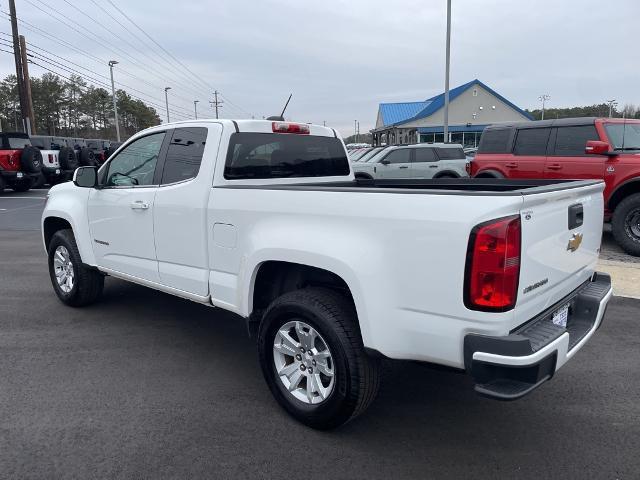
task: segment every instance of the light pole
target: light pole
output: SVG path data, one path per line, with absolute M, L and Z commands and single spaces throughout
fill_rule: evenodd
M 608 100 L 607 102 L 609 106 L 609 118 L 613 117 L 612 116 L 613 108 L 617 106 L 617 103 L 615 99 L 611 99 L 613 100 Z
M 540 96 L 539 95 L 538 100 L 542 102 L 542 107 L 541 120 L 544 120 L 544 116 L 545 106 L 546 101 L 550 99 L 550 95 L 546 94 L 544 94 Z
M 354 142 L 357 143 L 357 120 L 354 120 Z
M 164 88 L 165 94 L 166 109 L 167 119 L 167 123 L 171 122 L 170 121 L 169 110 L 168 99 L 168 95 L 167 91 L 171 89 L 171 87 L 166 87 Z
M 198 119 L 197 110 L 197 103 L 200 101 L 198 100 L 194 100 L 194 112 L 196 121 Z
M 118 118 L 117 105 L 114 83 L 113 72 L 113 66 L 119 63 L 118 61 L 112 60 L 108 62 L 110 69 L 110 73 L 112 90 L 113 104 L 114 110 L 115 122 L 117 141 L 120 142 L 120 135 Z
M 451 25 L 451 0 L 447 0 L 447 18 L 446 41 L 446 56 L 445 79 L 444 106 L 444 121 L 443 130 L 444 142 L 448 143 L 449 119 L 449 90 L 450 56 L 450 47 Z

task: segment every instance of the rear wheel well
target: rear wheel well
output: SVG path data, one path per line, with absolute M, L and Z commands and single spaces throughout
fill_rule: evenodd
M 54 234 L 58 231 L 68 229 L 73 230 L 69 222 L 61 218 L 57 217 L 49 217 L 44 220 L 43 228 L 44 236 L 44 240 L 47 251 L 48 250 L 50 242 Z
M 621 201 L 628 196 L 636 193 L 640 193 L 640 178 L 629 181 L 616 189 L 608 200 L 607 207 L 610 211 L 614 211 Z
M 484 171 L 477 174 L 476 174 L 474 178 L 505 178 L 504 175 L 500 174 L 499 172 L 489 171 Z
M 271 302 L 285 293 L 312 286 L 327 288 L 338 292 L 346 297 L 353 304 L 353 298 L 349 288 L 343 279 L 330 271 L 305 265 L 280 261 L 269 261 L 262 264 L 259 269 L 254 283 L 252 317 L 258 317 L 268 306 Z
M 434 179 L 441 178 L 460 178 L 460 174 L 459 176 L 456 172 L 450 171 L 446 171 L 439 173 L 433 177 Z
M 370 175 L 365 173 L 355 173 L 354 176 L 357 179 L 365 179 L 369 180 L 374 178 Z

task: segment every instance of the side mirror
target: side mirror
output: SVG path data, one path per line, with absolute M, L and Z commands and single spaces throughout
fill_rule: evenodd
M 609 150 L 610 146 L 607 142 L 596 140 L 589 140 L 586 144 L 585 150 L 585 154 L 595 154 L 600 155 L 604 154 L 606 155 L 611 153 Z
M 382 160 L 381 159 L 380 164 L 385 165 L 389 165 L 390 163 L 390 161 L 388 160 Z
M 92 166 L 83 166 L 85 167 L 80 167 L 75 170 L 73 178 L 73 182 L 76 186 L 84 188 L 93 188 L 97 187 L 97 168 Z

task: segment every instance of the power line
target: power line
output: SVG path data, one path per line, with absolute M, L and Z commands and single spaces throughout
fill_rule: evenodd
M 187 71 L 193 75 L 193 77 L 208 89 L 213 90 L 217 89 L 203 81 L 201 77 L 197 75 L 182 62 L 161 45 L 134 21 L 111 0 L 106 1 L 113 6 L 116 10 L 139 30 L 160 49 L 180 65 Z M 229 103 L 250 116 L 252 116 L 252 114 L 238 105 L 230 101 L 227 97 L 222 97 Z
M 35 0 L 46 7 L 51 13 L 48 12 L 34 3 L 30 0 L 24 0 L 35 8 L 47 15 L 52 15 L 57 18 L 60 22 L 67 26 L 80 35 L 88 39 L 109 50 L 114 49 L 118 51 L 122 55 L 126 57 L 130 60 L 144 67 L 147 71 L 166 83 L 168 79 L 170 82 L 177 83 L 175 78 L 169 77 L 164 77 L 162 72 L 160 72 L 148 64 L 133 56 L 124 50 L 114 45 L 109 43 L 109 41 L 94 33 L 86 27 L 79 25 L 82 29 L 88 32 L 88 34 L 80 30 L 74 25 L 70 23 L 63 17 L 52 7 L 48 5 L 41 0 Z M 201 93 L 182 85 L 186 89 L 196 92 L 196 94 L 201 95 Z

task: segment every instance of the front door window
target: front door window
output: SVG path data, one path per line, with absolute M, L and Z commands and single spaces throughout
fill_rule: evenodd
M 165 132 L 160 132 L 143 137 L 130 144 L 108 163 L 104 186 L 107 187 L 127 187 L 146 186 L 154 184 L 154 175 L 159 153 L 165 136 Z

